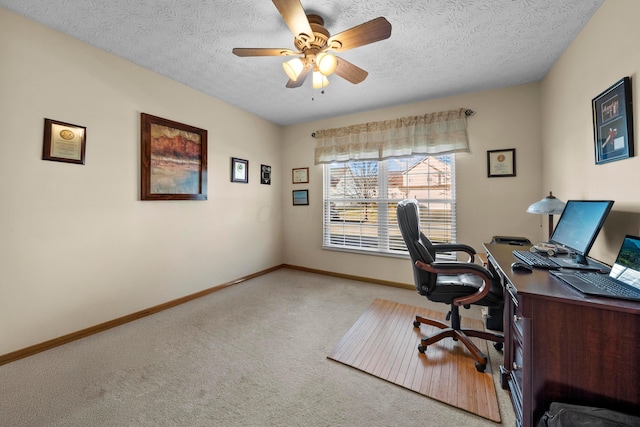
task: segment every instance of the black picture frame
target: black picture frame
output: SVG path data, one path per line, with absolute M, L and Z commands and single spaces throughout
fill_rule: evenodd
M 487 152 L 487 177 L 516 177 L 516 152 L 515 147 L 511 149 L 489 150 Z
M 630 77 L 624 77 L 592 99 L 592 105 L 594 140 L 595 164 L 601 164 L 624 159 L 634 156 L 634 138 L 631 81 Z
M 296 206 L 300 206 L 309 205 L 308 190 L 304 189 L 306 190 L 293 190 L 292 193 L 292 197 L 293 205 Z
M 240 183 L 249 183 L 249 164 L 248 160 L 232 157 L 231 162 L 231 182 Z
M 270 185 L 271 185 L 271 166 L 267 165 L 261 164 L 261 171 L 260 180 L 261 184 Z

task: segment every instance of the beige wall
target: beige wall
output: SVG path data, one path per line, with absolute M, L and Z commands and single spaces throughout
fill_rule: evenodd
M 525 213 L 527 207 L 544 196 L 540 176 L 541 166 L 539 85 L 535 83 L 526 85 L 441 99 L 291 126 L 285 129 L 282 161 L 284 170 L 299 167 L 310 167 L 310 182 L 307 186 L 285 182 L 283 193 L 285 221 L 284 228 L 285 263 L 324 270 L 413 284 L 409 260 L 322 250 L 322 166 L 313 166 L 314 140 L 310 134 L 317 130 L 460 108 L 470 108 L 477 112 L 468 119 L 468 130 L 471 152 L 456 155 L 458 212 L 458 241 L 470 244 L 480 251 L 482 243 L 490 240 L 493 235 L 522 235 L 538 242 L 542 237 L 542 222 L 540 216 Z M 516 177 L 487 178 L 487 150 L 516 148 Z M 308 207 L 290 206 L 291 190 L 305 188 L 310 190 L 310 203 Z
M 261 185 L 258 179 L 261 162 L 280 172 L 280 127 L 0 8 L 0 185 L 0 355 L 218 285 L 282 263 L 281 178 L 275 175 L 271 186 Z M 140 112 L 148 113 L 208 130 L 208 201 L 140 201 Z M 44 117 L 88 127 L 85 166 L 41 160 Z M 230 158 L 234 156 L 250 160 L 250 184 L 230 184 Z
M 640 166 L 640 158 L 636 157 L 595 166 L 593 126 L 591 100 L 622 77 L 631 76 L 632 82 L 636 141 L 640 136 L 639 108 L 637 102 L 640 98 L 640 83 L 637 78 L 640 67 L 640 57 L 637 52 L 637 42 L 640 38 L 640 27 L 637 20 L 640 15 L 640 2 L 633 0 L 607 0 L 541 83 L 542 114 L 543 177 L 544 187 L 553 189 L 555 194 L 562 199 L 611 199 L 616 202 L 591 253 L 593 257 L 609 264 L 613 262 L 625 233 L 640 235 L 640 188 L 638 181 Z M 639 148 L 637 142 L 635 146 L 636 154 Z

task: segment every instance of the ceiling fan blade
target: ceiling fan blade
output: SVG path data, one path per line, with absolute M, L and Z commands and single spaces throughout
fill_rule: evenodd
M 337 57 L 337 66 L 334 73 L 339 76 L 354 84 L 357 84 L 365 80 L 368 75 L 368 72 L 341 58 Z
M 301 4 L 300 0 L 273 0 L 274 4 L 282 16 L 285 22 L 295 36 L 301 34 L 305 34 L 311 38 L 313 38 L 313 33 L 305 12 Z
M 383 17 L 379 17 L 342 32 L 331 37 L 328 41 L 330 48 L 338 52 L 342 52 L 351 49 L 389 38 L 391 34 L 391 24 Z
M 290 79 L 286 85 L 287 88 L 296 88 L 301 86 L 304 82 L 306 78 L 311 70 L 311 67 L 305 67 L 298 77 L 298 79 L 294 81 Z
M 235 48 L 231 51 L 236 55 L 241 57 L 262 56 L 282 56 L 296 55 L 300 54 L 289 49 L 281 48 Z

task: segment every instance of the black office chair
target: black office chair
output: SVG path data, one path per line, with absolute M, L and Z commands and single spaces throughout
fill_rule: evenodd
M 451 305 L 446 320 L 452 321 L 450 326 L 438 320 L 416 316 L 414 327 L 419 328 L 420 324 L 426 324 L 440 328 L 442 331 L 422 339 L 418 349 L 421 353 L 425 352 L 427 346 L 448 337 L 461 341 L 471 353 L 476 361 L 475 365 L 478 372 L 484 372 L 488 361 L 487 357 L 468 337 L 477 337 L 495 342 L 494 348 L 501 350 L 505 338 L 501 335 L 489 332 L 461 328 L 459 306 L 469 308 L 471 304 L 495 308 L 503 307 L 503 295 L 502 286 L 493 277 L 492 273 L 482 266 L 473 262 L 476 251 L 471 247 L 463 244 L 434 244 L 420 231 L 419 214 L 419 206 L 416 200 L 408 199 L 400 202 L 397 207 L 397 221 L 412 260 L 415 285 L 418 292 L 432 301 L 445 303 Z M 437 252 L 466 252 L 469 256 L 468 262 L 448 261 L 436 261 Z

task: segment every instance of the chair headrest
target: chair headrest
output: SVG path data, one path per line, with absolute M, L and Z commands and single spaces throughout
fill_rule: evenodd
M 423 235 L 420 231 L 420 218 L 418 201 L 414 199 L 405 199 L 398 203 L 397 208 L 397 219 L 400 230 L 410 255 L 414 261 L 419 260 L 426 263 L 432 263 L 435 255 L 430 253 L 428 246 L 431 246 L 429 241 Z M 423 238 L 428 241 L 423 242 Z
M 420 229 L 419 220 L 419 206 L 417 200 L 413 199 L 406 199 L 399 202 L 397 206 L 397 215 L 398 225 L 404 237 L 405 232 L 409 238 L 415 239 L 419 238 Z

